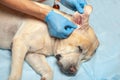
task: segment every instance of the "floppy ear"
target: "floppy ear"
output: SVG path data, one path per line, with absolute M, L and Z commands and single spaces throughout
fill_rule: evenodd
M 80 12 L 75 12 L 72 17 L 72 21 L 76 24 L 78 25 L 78 29 L 87 29 L 88 28 L 88 24 L 89 20 L 88 22 L 89 18 L 90 13 L 91 15 L 92 10 L 92 6 L 90 5 L 86 5 L 84 8 L 84 13 L 82 14 L 78 13 Z
M 80 25 L 82 24 L 82 16 L 79 12 L 75 12 L 72 17 L 72 20 L 75 24 Z
M 84 8 L 84 14 L 86 14 L 90 15 L 92 11 L 93 10 L 91 5 L 86 5 Z

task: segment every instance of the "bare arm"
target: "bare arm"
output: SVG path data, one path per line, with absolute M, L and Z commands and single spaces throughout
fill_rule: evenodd
M 52 8 L 46 5 L 42 4 L 37 5 L 36 3 L 30 0 L 0 0 L 0 3 L 8 7 L 21 12 L 31 15 L 42 20 L 44 20 L 45 16 L 49 13 L 48 12 L 52 10 Z

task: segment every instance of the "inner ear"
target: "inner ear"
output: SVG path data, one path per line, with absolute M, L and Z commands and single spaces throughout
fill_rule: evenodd
M 90 5 L 86 5 L 84 8 L 84 13 L 82 14 L 78 13 L 80 12 L 75 12 L 72 17 L 71 19 L 74 23 L 78 25 L 78 28 L 83 29 L 87 29 L 88 25 L 87 27 L 88 23 L 90 13 L 91 15 L 92 10 L 92 6 Z
M 90 15 L 92 11 L 92 6 L 90 5 L 86 5 L 84 8 L 84 13 Z
M 79 12 L 75 12 L 73 16 L 72 15 L 72 20 L 75 24 L 82 25 L 82 16 Z

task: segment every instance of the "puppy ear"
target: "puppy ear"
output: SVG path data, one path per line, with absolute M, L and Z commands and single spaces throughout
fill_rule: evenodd
M 78 13 L 80 12 L 75 12 L 72 17 L 72 21 L 76 24 L 78 25 L 78 29 L 87 29 L 88 27 L 88 22 L 90 13 L 91 15 L 92 10 L 92 6 L 90 5 L 86 5 L 84 8 L 84 13 L 82 14 Z
M 72 17 L 72 20 L 75 24 L 80 25 L 82 24 L 82 16 L 79 12 L 75 12 Z
M 91 5 L 86 5 L 84 8 L 84 13 L 90 15 L 93 9 Z

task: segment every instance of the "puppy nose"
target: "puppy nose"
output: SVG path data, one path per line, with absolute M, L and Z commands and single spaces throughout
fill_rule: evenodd
M 76 72 L 76 68 L 74 66 L 70 66 L 69 71 L 70 73 L 74 74 Z
M 58 61 L 60 60 L 61 56 L 62 55 L 58 54 L 55 56 Z

